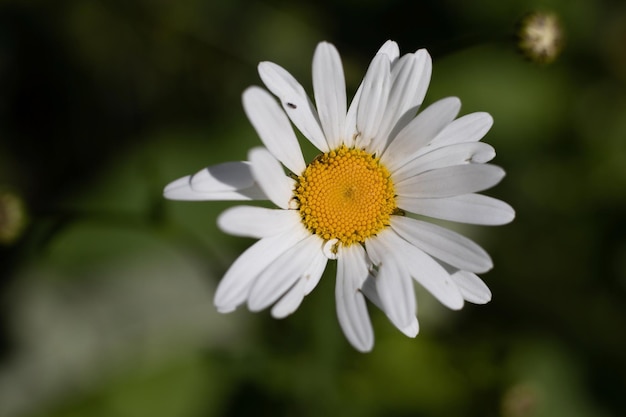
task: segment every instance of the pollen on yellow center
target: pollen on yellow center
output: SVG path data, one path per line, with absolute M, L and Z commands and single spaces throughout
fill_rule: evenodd
M 389 224 L 390 216 L 396 211 L 395 190 L 388 171 L 377 158 L 364 150 L 342 147 L 320 155 L 308 165 L 302 175 L 298 177 L 294 193 L 299 205 L 302 221 L 308 230 L 328 241 L 336 239 L 344 245 L 363 242 L 369 237 L 376 234 Z

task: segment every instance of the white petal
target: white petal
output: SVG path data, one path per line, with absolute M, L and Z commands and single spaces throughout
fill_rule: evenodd
M 353 98 L 347 113 L 345 123 L 345 127 L 344 142 L 348 147 L 352 147 L 356 146 L 356 142 L 358 133 L 357 124 L 357 111 L 360 102 L 362 89 L 362 83 L 358 88 Z
M 383 118 L 388 98 L 390 86 L 390 63 L 387 55 L 382 54 L 378 54 L 373 59 L 363 80 L 361 96 L 357 112 L 357 129 L 359 133 L 359 137 L 356 144 L 360 147 L 366 147 L 374 153 L 378 150 L 375 147 L 377 143 L 381 142 L 377 135 L 380 124 Z
M 258 87 L 251 87 L 243 92 L 243 103 L 244 109 L 248 117 L 258 134 L 264 144 L 273 155 L 284 165 L 293 172 L 298 175 L 302 173 L 306 167 L 299 144 L 286 114 L 279 106 L 275 99 L 266 91 Z
M 383 310 L 391 321 L 400 329 L 410 326 L 416 314 L 416 309 L 415 296 L 412 281 L 408 272 L 405 267 L 403 262 L 396 259 L 397 254 L 394 247 L 385 245 L 386 241 L 384 237 L 381 239 L 375 237 L 366 242 L 367 251 L 373 261 L 378 267 L 378 273 L 376 279 L 376 291 L 383 306 Z
M 295 312 L 301 303 L 305 295 L 304 291 L 305 283 L 305 279 L 301 277 L 271 309 L 271 314 L 274 318 L 281 319 Z
M 383 54 L 387 55 L 388 59 L 392 64 L 398 58 L 400 53 L 398 44 L 394 41 L 388 39 L 380 48 L 377 52 L 377 54 Z
M 456 283 L 466 301 L 476 304 L 484 304 L 490 301 L 492 296 L 491 292 L 486 284 L 477 276 L 471 272 L 463 271 L 457 271 L 451 275 L 452 280 Z
M 480 141 L 489 130 L 493 124 L 493 119 L 490 114 L 483 112 L 478 112 L 465 115 L 455 120 L 443 129 L 433 140 L 428 146 L 433 149 L 439 147 L 459 143 Z M 423 151 L 429 151 L 428 148 Z
M 300 222 L 301 222 L 299 212 L 295 210 L 272 209 L 268 208 L 253 206 L 236 206 L 226 210 L 220 214 L 217 220 L 218 225 L 221 230 L 229 234 L 239 236 L 257 238 L 263 238 L 285 233 L 297 227 Z
M 381 160 L 387 168 L 393 171 L 414 159 L 418 152 L 451 122 L 459 112 L 461 104 L 459 99 L 455 97 L 448 97 L 434 103 L 421 112 L 400 131 L 381 156 Z
M 473 241 L 451 230 L 424 221 L 398 216 L 392 216 L 391 223 L 393 230 L 410 243 L 434 257 L 457 268 L 474 272 L 486 272 L 494 266 L 488 253 Z
M 278 97 L 285 111 L 293 123 L 303 134 L 312 143 L 319 149 L 326 153 L 329 149 L 325 138 L 315 109 L 304 89 L 290 73 L 281 67 L 271 62 L 261 62 L 258 67 L 259 74 L 265 85 L 272 93 Z
M 192 176 L 190 182 L 191 186 L 195 191 L 202 192 L 234 191 L 248 188 L 254 185 L 255 181 L 249 162 L 231 162 L 221 163 L 201 170 Z
M 400 197 L 397 198 L 398 206 L 402 209 L 418 214 L 439 219 L 472 224 L 489 225 L 502 225 L 511 222 L 515 216 L 515 212 L 511 206 L 500 200 L 490 197 L 478 194 L 467 194 L 465 195 L 456 196 L 445 198 L 435 198 L 423 199 Z
M 313 59 L 313 81 L 314 93 L 319 116 L 323 130 L 329 146 L 332 149 L 339 147 L 343 140 L 345 131 L 346 106 L 346 91 L 344 74 L 341 59 L 338 52 L 334 46 L 326 42 L 322 42 L 317 46 Z
M 379 137 L 385 138 L 385 146 L 389 143 L 395 134 L 401 130 L 408 122 L 414 118 L 417 111 L 423 100 L 429 81 L 430 77 L 431 60 L 428 54 L 425 50 L 421 50 L 414 54 L 407 54 L 399 58 L 391 70 L 391 76 L 392 82 L 387 106 L 385 111 L 385 115 L 378 132 Z
M 310 293 L 318 284 L 326 266 L 328 259 L 319 251 L 314 251 L 311 255 L 311 263 L 308 268 L 304 271 L 303 275 L 273 307 L 271 311 L 272 316 L 276 318 L 283 318 L 292 313 L 299 307 L 304 297 Z M 319 246 L 322 243 L 320 239 Z
M 495 157 L 495 150 L 490 145 L 480 142 L 470 142 L 451 145 L 435 149 L 417 157 L 393 173 L 393 178 L 394 182 L 398 182 L 426 171 L 456 165 L 471 163 L 483 163 L 487 162 Z
M 192 175 L 188 175 L 171 182 L 165 188 L 163 192 L 164 197 L 171 200 L 189 201 L 242 200 L 260 200 L 267 199 L 262 191 L 256 186 L 241 191 L 222 191 L 209 193 L 196 191 L 191 186 Z
M 375 269 L 370 270 L 367 278 L 361 287 L 361 290 L 366 297 L 377 307 L 382 311 L 384 311 L 383 305 L 378 294 L 376 287 L 376 281 L 378 273 Z
M 320 280 L 326 267 L 328 259 L 321 250 L 312 254 L 311 255 L 311 263 L 307 269 L 304 273 L 303 278 L 305 281 L 305 286 L 304 290 L 306 296 L 316 287 Z M 323 243 L 320 238 L 320 247 Z
M 413 316 L 412 319 L 411 323 L 407 326 L 399 329 L 402 333 L 411 338 L 415 338 L 417 335 L 419 331 L 419 324 L 416 316 Z
M 464 301 L 462 295 L 456 285 L 451 279 L 449 273 L 438 263 L 431 257 L 396 234 L 393 230 L 386 229 L 377 236 L 382 240 L 385 246 L 392 248 L 397 255 L 398 260 L 404 262 L 404 266 L 415 280 L 443 304 L 451 309 L 457 310 L 462 308 Z
M 279 207 L 285 209 L 289 209 L 289 202 L 292 198 L 295 184 L 294 180 L 286 176 L 281 165 L 267 149 L 259 147 L 250 150 L 248 156 L 251 163 L 253 173 L 261 188 L 271 201 Z
M 352 100 L 347 113 L 345 127 L 344 143 L 349 147 L 356 146 L 356 136 L 359 132 L 357 126 L 357 112 L 359 105 L 363 88 L 363 81 L 359 86 Z M 389 40 L 381 47 L 377 53 L 386 55 L 392 66 L 397 60 L 399 56 L 399 48 L 396 42 Z
M 268 199 L 255 182 L 249 162 L 227 162 L 205 168 L 193 175 L 182 177 L 168 184 L 164 189 L 163 193 L 165 198 L 173 200 L 261 200 Z
M 309 232 L 302 227 L 296 229 L 292 232 L 259 240 L 240 255 L 230 267 L 217 287 L 214 303 L 218 310 L 223 313 L 229 312 L 234 310 L 247 299 L 251 288 L 255 280 L 264 269 L 288 249 L 307 236 Z
M 338 258 L 338 249 L 337 251 L 339 241 L 337 238 L 333 238 L 333 239 L 325 241 L 324 242 L 322 248 L 322 250 L 323 254 L 328 258 L 326 259 L 335 260 Z
M 303 276 L 305 272 L 311 264 L 311 256 L 317 251 L 321 251 L 319 244 L 319 238 L 313 235 L 309 235 L 283 253 L 264 269 L 255 281 L 251 289 L 248 299 L 248 306 L 251 311 L 259 311 L 264 309 L 273 303 L 285 293 L 297 280 Z
M 376 287 L 376 278 L 377 274 L 376 271 L 371 271 L 370 274 L 365 282 L 362 287 L 361 290 L 366 297 L 375 305 L 382 311 L 384 311 L 383 305 L 378 295 Z M 409 326 L 399 327 L 394 323 L 392 322 L 402 333 L 409 337 L 414 338 L 418 334 L 419 330 L 419 324 L 416 316 L 414 314 L 410 322 Z
M 365 258 L 365 252 L 360 245 L 352 245 L 347 247 L 340 247 L 340 254 L 337 265 L 337 276 L 335 292 L 338 320 L 347 339 L 356 349 L 362 352 L 366 352 L 372 349 L 374 341 L 373 331 L 364 297 L 359 289 L 366 278 L 368 273 Z
M 413 198 L 440 198 L 482 191 L 492 187 L 501 181 L 505 174 L 504 170 L 498 166 L 486 164 L 467 164 L 442 168 L 425 172 L 399 182 L 395 184 L 396 192 L 399 196 Z
M 421 49 L 416 51 L 415 55 L 417 59 L 417 67 L 419 70 L 419 80 L 416 89 L 414 93 L 413 104 L 411 107 L 421 105 L 427 92 L 431 78 L 432 72 L 432 59 L 426 49 Z

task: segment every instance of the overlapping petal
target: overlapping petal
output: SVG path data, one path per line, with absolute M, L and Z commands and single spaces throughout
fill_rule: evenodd
M 486 284 L 476 275 L 470 272 L 461 270 L 451 274 L 451 278 L 457 285 L 462 294 L 463 298 L 467 301 L 476 304 L 484 304 L 490 301 L 492 296 L 491 292 Z
M 308 236 L 308 232 L 302 227 L 298 227 L 286 233 L 259 240 L 240 255 L 231 266 L 218 285 L 213 303 L 219 311 L 224 313 L 232 311 L 247 300 L 251 288 L 260 273 L 291 247 Z
M 431 257 L 396 234 L 393 230 L 385 229 L 372 241 L 380 239 L 386 247 L 393 248 L 395 256 L 397 261 L 402 262 L 409 274 L 413 278 L 443 304 L 450 309 L 458 310 L 463 306 L 464 300 L 456 284 L 452 281 L 448 272 L 437 262 Z
M 474 242 L 467 238 L 455 232 L 432 223 L 400 216 L 393 216 L 391 222 L 392 229 L 399 235 L 410 243 L 436 258 L 459 269 L 480 273 L 490 270 L 493 266 L 492 260 L 486 251 Z
M 302 278 L 311 264 L 311 254 L 317 251 L 321 252 L 321 243 L 319 237 L 310 234 L 292 246 L 275 259 L 265 268 L 261 272 L 251 287 L 248 299 L 248 306 L 251 311 L 259 311 L 264 309 L 279 299 L 298 279 Z
M 495 157 L 495 150 L 490 145 L 480 142 L 467 142 L 436 148 L 430 152 L 417 157 L 400 168 L 393 173 L 393 177 L 396 182 L 400 182 L 423 172 L 446 167 L 471 163 L 484 163 L 489 161 Z
M 357 128 L 358 133 L 357 146 L 367 148 L 373 153 L 383 145 L 383 142 L 377 134 L 381 123 L 383 119 L 391 85 L 389 56 L 383 54 L 377 54 L 371 63 L 365 76 L 363 81 L 361 94 L 356 116 Z
M 349 147 L 356 146 L 356 140 L 361 137 L 359 128 L 357 126 L 357 112 L 359 108 L 363 89 L 363 80 L 357 89 L 349 107 L 346 118 L 345 128 L 344 143 Z M 385 55 L 390 64 L 390 69 L 396 63 L 399 57 L 399 48 L 396 42 L 388 40 L 381 46 L 376 55 Z
M 461 104 L 459 99 L 455 97 L 448 97 L 434 103 L 421 112 L 400 131 L 381 156 L 381 160 L 387 168 L 393 171 L 409 162 L 415 158 L 423 147 L 432 140 L 455 118 L 459 111 Z
M 376 286 L 376 279 L 378 274 L 376 270 L 372 270 L 362 287 L 361 290 L 366 297 L 376 306 L 384 312 L 385 308 L 378 294 Z M 416 337 L 419 331 L 419 324 L 417 318 L 414 314 L 411 321 L 408 326 L 400 327 L 392 321 L 393 324 L 405 335 L 412 338 Z
M 350 105 L 346 116 L 345 123 L 344 144 L 349 147 L 355 147 L 357 140 L 360 136 L 357 126 L 357 111 L 359 106 L 362 90 L 362 86 L 361 84 L 355 93 Z
M 346 247 L 341 246 L 337 264 L 337 275 L 335 291 L 338 320 L 347 339 L 357 350 L 364 352 L 370 351 L 373 347 L 374 339 L 373 331 L 364 297 L 360 289 L 368 274 L 365 251 L 359 244 Z
M 391 67 L 391 87 L 388 102 L 378 134 L 384 142 L 385 147 L 401 129 L 405 127 L 414 117 L 424 98 L 430 79 L 432 64 L 430 57 L 426 50 L 422 49 L 413 54 L 407 54 L 398 59 Z
M 292 313 L 298 308 L 304 297 L 310 293 L 319 282 L 322 275 L 325 269 L 328 259 L 320 250 L 314 250 L 309 255 L 310 264 L 304 271 L 298 280 L 287 292 L 272 308 L 271 313 L 274 318 L 283 318 Z M 321 246 L 322 242 L 317 243 Z
M 489 130 L 493 124 L 493 119 L 490 114 L 483 112 L 477 112 L 462 116 L 454 120 L 449 124 L 430 142 L 418 151 L 417 155 L 421 155 L 441 147 L 460 143 L 480 141 Z
M 375 280 L 376 291 L 385 312 L 391 321 L 400 329 L 406 328 L 411 325 L 416 314 L 416 304 L 411 277 L 403 262 L 397 259 L 397 249 L 388 238 L 389 231 L 383 231 L 380 235 L 367 241 L 366 246 L 368 254 L 379 270 Z
M 299 278 L 293 286 L 284 294 L 280 300 L 275 303 L 271 310 L 272 317 L 279 319 L 284 318 L 297 310 L 304 298 L 305 294 L 304 288 L 306 284 L 306 280 L 303 278 Z
M 379 49 L 376 54 L 383 54 L 387 56 L 391 64 L 395 63 L 395 62 L 399 57 L 400 52 L 398 44 L 394 41 L 388 39 Z

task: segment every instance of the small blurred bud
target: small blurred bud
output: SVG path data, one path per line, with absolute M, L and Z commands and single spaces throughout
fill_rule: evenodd
M 537 391 L 531 385 L 525 384 L 518 384 L 509 388 L 505 393 L 502 400 L 502 417 L 530 417 L 535 415 L 539 400 Z
M 533 62 L 540 64 L 548 64 L 553 62 L 558 56 L 563 48 L 564 40 L 564 32 L 560 21 L 556 14 L 549 12 L 541 12 L 537 11 L 526 15 L 519 23 L 519 29 L 517 34 L 518 40 L 518 47 L 525 56 Z
M 18 239 L 22 233 L 26 224 L 26 213 L 23 201 L 20 197 L 13 193 L 6 191 L 0 191 L 0 245 L 10 245 Z

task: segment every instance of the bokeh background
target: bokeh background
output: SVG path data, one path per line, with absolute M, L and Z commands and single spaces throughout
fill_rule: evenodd
M 399 416 L 604 417 L 626 416 L 626 3 L 616 0 L 476 1 L 454 0 L 302 0 L 5 0 L 0 5 L 0 226 L 8 228 L 15 214 L 28 213 L 25 226 L 0 246 L 0 416 L 7 417 Z M 462 114 L 487 110 L 496 121 L 485 140 L 499 151 L 495 162 L 507 169 L 507 178 L 488 193 L 511 203 L 518 213 L 514 223 L 501 227 L 456 227 L 490 251 L 496 267 L 483 277 L 493 291 L 493 302 L 451 313 L 418 289 L 420 333 L 416 339 L 404 338 L 375 307 L 370 309 L 377 339 L 373 353 L 356 353 L 344 339 L 334 313 L 334 267 L 296 313 L 281 322 L 243 309 L 221 316 L 212 307 L 212 294 L 223 272 L 253 240 L 229 237 L 215 227 L 216 216 L 232 203 L 163 201 L 161 194 L 164 184 L 216 162 L 245 159 L 247 149 L 260 143 L 243 112 L 239 98 L 247 85 L 260 84 L 255 65 L 271 59 L 289 70 L 310 90 L 310 64 L 316 43 L 325 39 L 339 46 L 352 95 L 374 53 L 386 39 L 397 40 L 404 53 L 426 46 L 435 60 L 427 103 L 452 94 L 463 99 Z M 551 65 L 534 65 L 516 50 L 514 35 L 519 18 L 534 9 L 551 10 L 559 16 L 567 36 L 563 54 Z

